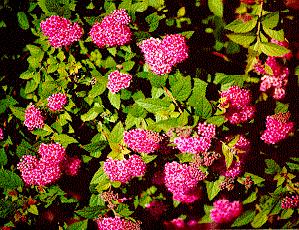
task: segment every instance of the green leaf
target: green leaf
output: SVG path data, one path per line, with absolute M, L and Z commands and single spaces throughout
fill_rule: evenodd
M 273 43 L 268 43 L 268 42 L 266 43 L 260 43 L 260 47 L 262 52 L 269 56 L 280 57 L 290 52 L 290 50 L 284 47 Z
M 185 38 L 190 39 L 194 33 L 196 31 L 185 31 L 181 33 Z
M 133 66 L 134 68 L 135 62 L 133 61 L 127 61 L 122 63 L 123 69 L 124 71 L 128 71 L 132 70 Z
M 244 75 L 227 75 L 223 73 L 216 73 L 215 76 L 213 83 L 216 84 L 220 84 L 221 86 L 220 91 L 226 90 L 230 87 L 234 85 L 236 85 L 242 87 L 247 77 Z
M 242 215 L 237 218 L 231 226 L 232 227 L 238 227 L 246 225 L 250 223 L 254 218 L 255 214 L 255 210 L 249 210 L 245 211 Z
M 6 153 L 4 148 L 1 148 L 0 151 L 0 166 L 3 166 L 7 164 L 7 159 L 8 161 Z
M 207 181 L 205 181 L 206 185 L 207 192 L 208 196 L 208 198 L 210 201 L 214 199 L 221 190 L 220 188 L 220 184 L 223 182 L 224 178 L 224 177 L 221 176 L 218 180 L 213 182 Z
M 212 114 L 212 107 L 209 101 L 204 97 L 205 98 L 200 98 L 199 97 L 198 102 L 195 107 L 195 114 L 201 118 L 205 119 L 210 117 Z
M 30 205 L 29 209 L 28 207 L 28 212 L 29 212 L 35 215 L 39 215 L 39 213 L 36 205 Z
M 272 30 L 265 27 L 263 27 L 264 30 L 267 35 L 276 40 L 280 41 L 284 41 L 285 39 L 284 35 L 284 31 L 282 29 L 277 31 L 278 30 Z
M 277 26 L 279 22 L 279 12 L 273 12 L 275 13 L 270 13 L 266 15 L 262 18 L 262 24 L 264 28 L 272 29 L 273 28 Z
M 137 104 L 145 109 L 149 112 L 153 113 L 157 113 L 163 111 L 167 111 L 171 103 L 166 101 L 164 101 L 160 99 L 147 98 L 145 99 L 140 99 L 136 101 Z
M 295 171 L 299 171 L 299 164 L 288 162 L 286 163 L 290 169 Z
M 116 210 L 116 211 L 119 215 L 124 217 L 128 217 L 133 213 L 135 212 L 131 211 L 130 212 L 129 206 L 126 204 L 121 204 L 123 203 L 119 204 Z
M 18 12 L 17 15 L 19 26 L 24 30 L 30 29 L 29 28 L 29 24 L 27 16 L 25 13 L 26 12 Z
M 88 219 L 82 221 L 76 222 L 72 224 L 67 227 L 67 230 L 87 230 L 88 224 Z
M 294 209 L 286 209 L 282 211 L 280 218 L 283 219 L 289 219 L 292 215 L 294 213 Z
M 123 138 L 124 132 L 125 131 L 122 123 L 120 122 L 118 122 L 114 127 L 109 135 L 109 143 L 117 143 L 117 144 L 121 142 Z
M 215 15 L 221 17 L 223 17 L 223 1 L 221 0 L 208 0 L 208 6 L 211 12 Z
M 189 153 L 191 154 L 185 153 L 179 153 L 181 154 L 176 154 L 176 157 L 179 158 L 180 162 L 181 163 L 192 162 L 194 154 Z
M 225 158 L 226 166 L 227 170 L 230 167 L 233 161 L 233 157 L 234 155 L 229 146 L 228 146 L 224 143 L 222 143 L 222 152 Z
M 99 113 L 103 112 L 103 108 L 102 106 L 98 106 L 96 105 L 90 109 L 87 113 L 81 115 L 81 120 L 84 122 L 94 120 L 99 114 Z
M 24 140 L 22 140 L 20 144 L 17 146 L 16 151 L 16 155 L 20 158 L 24 155 L 32 155 L 34 153 L 35 149 L 32 145 Z
M 148 0 L 148 5 L 153 7 L 157 10 L 158 10 L 163 7 L 165 3 L 164 4 L 164 0 Z
M 143 156 L 142 154 L 142 159 L 146 164 L 149 163 L 157 158 L 157 155 L 152 155 L 144 154 Z
M 189 96 L 191 93 L 191 77 L 189 76 L 184 77 L 178 72 L 174 75 L 169 76 L 170 89 L 174 98 L 179 101 L 182 102 L 186 100 Z
M 59 134 L 55 133 L 53 136 L 53 140 L 60 143 L 62 146 L 66 148 L 69 144 L 75 143 L 79 143 L 78 142 L 76 139 L 65 134 Z
M 100 214 L 105 214 L 107 210 L 106 207 L 107 206 L 95 206 L 93 207 L 86 207 L 80 210 L 75 211 L 76 215 L 77 213 L 78 215 L 83 217 L 89 219 L 97 218 Z
M 276 101 L 276 106 L 274 112 L 276 113 L 274 114 L 279 113 L 283 113 L 288 112 L 289 108 L 289 104 L 284 104 L 278 101 Z
M 279 173 L 281 170 L 280 166 L 272 159 L 266 159 L 265 162 L 267 166 L 266 170 L 265 168 L 265 173 L 270 174 L 272 174 Z
M 25 119 L 25 109 L 21 107 L 10 106 L 11 112 L 12 110 L 13 115 L 22 121 L 26 120 Z
M 207 123 L 216 125 L 218 127 L 222 125 L 226 122 L 226 118 L 223 116 L 220 115 L 218 116 L 209 117 L 206 121 Z
M 25 94 L 27 94 L 31 93 L 36 90 L 38 86 L 38 81 L 37 83 L 34 79 L 30 79 L 32 80 L 27 81 L 25 88 Z
M 113 106 L 118 109 L 120 108 L 121 101 L 120 96 L 120 94 L 114 94 L 109 91 L 108 94 L 108 98 L 112 106 Z
M 259 184 L 265 181 L 265 179 L 256 175 L 246 172 L 244 175 L 244 177 L 245 177 L 249 176 L 252 180 L 254 183 L 255 184 Z
M 150 28 L 149 27 L 149 32 L 153 32 L 154 31 L 158 28 L 159 24 L 160 23 L 158 22 L 166 17 L 165 14 L 161 15 L 161 16 L 156 12 L 153 13 L 148 15 L 145 19 L 148 24 L 149 24 Z
M 261 212 L 256 215 L 251 223 L 251 226 L 254 228 L 259 228 L 261 227 L 267 222 L 268 218 L 267 214 L 263 212 Z
M 249 197 L 245 199 L 242 203 L 245 204 L 251 203 L 257 199 L 257 192 L 252 192 L 249 196 Z
M 18 187 L 22 187 L 23 186 L 23 182 L 21 178 L 15 173 L 11 171 L 4 169 L 0 169 L 0 188 L 7 189 L 14 189 Z
M 257 17 L 255 17 L 250 20 L 246 22 L 243 22 L 241 19 L 237 19 L 232 22 L 224 27 L 226 28 L 224 29 L 230 30 L 236 33 L 245 33 L 249 32 L 253 29 L 254 29 L 257 24 Z
M 238 44 L 243 46 L 243 47 L 247 48 L 253 43 L 256 38 L 256 36 L 251 34 L 228 34 L 227 37 L 234 42 Z

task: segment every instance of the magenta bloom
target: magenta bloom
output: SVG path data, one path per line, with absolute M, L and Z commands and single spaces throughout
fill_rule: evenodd
M 61 93 L 56 93 L 58 94 L 54 94 L 47 98 L 48 104 L 47 104 L 49 109 L 52 111 L 58 111 L 62 109 L 67 102 L 67 97 L 66 95 Z
M 76 176 L 78 173 L 81 166 L 81 160 L 77 157 L 72 157 L 66 156 L 65 160 L 63 162 L 63 169 L 65 174 L 71 176 Z
M 160 146 L 161 137 L 160 137 L 158 133 L 149 130 L 137 129 L 133 129 L 124 133 L 124 141 L 126 145 L 134 151 L 136 152 L 143 153 L 151 153 L 157 150 Z
M 163 40 L 152 38 L 147 39 L 143 41 L 139 46 L 144 55 L 145 61 L 149 66 L 150 68 L 155 74 L 160 75 L 166 74 L 171 72 L 173 66 L 183 61 L 188 58 L 188 46 L 186 45 L 186 41 L 185 37 L 179 34 L 174 34 L 172 35 L 166 35 Z
M 299 195 L 295 195 L 291 196 L 286 196 L 281 202 L 281 207 L 284 209 L 296 208 L 299 207 Z
M 101 23 L 95 23 L 92 27 L 89 33 L 93 41 L 98 47 L 103 48 L 107 45 L 108 47 L 119 46 L 127 44 L 131 41 L 132 34 L 128 25 L 132 21 L 125 9 L 120 10 L 115 10 L 109 15 L 104 18 Z
M 105 217 L 107 218 L 99 218 L 96 220 L 98 227 L 99 230 L 140 230 L 140 222 L 136 221 L 138 222 L 135 223 L 131 221 L 128 221 L 119 217 L 113 217 L 115 218 L 109 217 Z
M 237 178 L 242 172 L 241 162 L 234 162 L 224 174 L 227 177 L 233 178 Z
M 150 203 L 145 206 L 147 211 L 151 214 L 150 215 L 157 219 L 166 212 L 167 208 L 167 206 L 162 202 L 164 201 L 154 200 L 150 202 Z
M 21 160 L 16 167 L 21 171 L 21 176 L 24 181 L 27 185 L 40 185 L 44 186 L 52 183 L 56 181 L 60 178 L 62 172 L 60 163 L 64 160 L 65 156 L 65 150 L 58 142 L 53 144 L 41 144 L 39 150 L 40 160 L 36 156 L 28 155 L 24 155 Z
M 131 155 L 128 160 L 124 159 L 125 160 L 113 160 L 112 158 L 108 158 L 104 163 L 104 171 L 107 175 L 111 181 L 118 181 L 122 183 L 126 183 L 134 177 L 141 176 L 143 176 L 146 170 L 146 165 L 140 156 L 136 155 Z
M 229 200 L 223 199 L 222 200 L 218 200 L 213 203 L 213 207 L 214 206 L 210 213 L 210 216 L 213 221 L 217 223 L 227 223 L 231 222 L 239 216 L 242 212 L 242 205 L 239 201 L 235 201 L 231 202 Z
M 4 135 L 3 130 L 4 129 L 0 128 L 0 140 L 4 139 Z
M 164 175 L 165 173 L 164 179 L 165 185 L 169 191 L 173 193 L 173 198 L 181 201 L 188 202 L 193 202 L 199 198 L 199 194 L 196 193 L 196 188 L 199 181 L 205 179 L 205 174 L 195 167 L 189 166 L 186 164 L 180 164 L 174 161 L 170 163 L 166 163 L 164 169 Z
M 83 31 L 81 27 L 76 23 L 71 24 L 71 21 L 65 18 L 59 16 L 53 15 L 48 18 L 40 23 L 41 28 L 44 35 L 49 37 L 49 41 L 51 45 L 55 48 L 61 47 L 63 46 L 67 46 L 78 40 L 82 37 L 83 33 Z
M 197 154 L 201 152 L 207 151 L 210 148 L 211 144 L 211 140 L 210 138 L 202 137 L 176 137 L 173 142 L 177 145 L 176 146 L 181 152 L 186 153 L 190 153 Z
M 228 89 L 228 90 L 221 92 L 221 98 L 223 99 L 221 103 L 221 107 L 227 108 L 227 112 L 226 110 L 225 116 L 229 121 L 230 123 L 235 124 L 243 123 L 253 118 L 255 111 L 255 107 L 250 105 L 251 101 L 251 94 L 249 90 L 243 89 L 242 89 L 238 86 L 233 86 Z
M 239 139 L 235 145 L 234 144 L 234 148 L 239 149 L 244 151 L 248 151 L 250 148 L 251 143 L 250 142 L 247 138 L 242 135 L 240 135 Z
M 25 111 L 25 119 L 24 124 L 30 131 L 36 128 L 43 128 L 44 126 L 44 117 L 41 115 L 41 111 L 33 105 L 29 105 Z
M 212 124 L 208 124 L 204 122 L 205 123 L 199 123 L 198 126 L 198 135 L 204 137 L 208 138 L 212 138 L 216 136 L 216 126 Z
M 263 133 L 261 137 L 261 138 L 265 143 L 270 144 L 275 144 L 282 140 L 287 138 L 294 128 L 294 122 L 289 122 L 290 113 L 286 113 L 281 113 L 270 116 L 267 116 L 266 121 L 266 129 Z
M 127 88 L 130 86 L 130 82 L 132 78 L 132 76 L 128 74 L 125 74 L 121 73 L 117 70 L 109 74 L 108 78 L 108 82 L 107 87 L 110 91 L 110 92 L 114 94 L 118 92 L 122 89 Z

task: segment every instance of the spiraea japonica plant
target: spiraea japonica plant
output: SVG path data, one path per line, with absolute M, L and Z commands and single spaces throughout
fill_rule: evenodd
M 5 35 L 1 54 L 0 138 L 0 188 L 2 193 L 0 204 L 0 225 L 2 229 L 184 229 L 227 228 L 298 228 L 299 193 L 298 174 L 299 167 L 298 146 L 298 66 L 299 53 L 298 38 L 298 3 L 290 1 L 255 0 L 251 1 L 199 0 L 190 1 L 146 0 L 102 1 L 42 0 L 19 3 L 8 0 L 0 10 L 5 15 L 14 15 L 13 20 L 0 16 L 0 32 Z

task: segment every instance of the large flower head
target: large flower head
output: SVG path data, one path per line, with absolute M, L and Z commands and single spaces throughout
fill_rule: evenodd
M 25 113 L 25 117 L 24 124 L 30 131 L 36 128 L 43 128 L 44 126 L 44 118 L 42 115 L 40 110 L 33 105 L 30 105 L 26 108 Z
M 227 223 L 231 222 L 239 216 L 242 212 L 242 205 L 239 201 L 235 201 L 231 202 L 229 200 L 223 199 L 222 200 L 218 200 L 213 203 L 213 208 L 210 213 L 210 216 L 213 221 L 217 223 Z
M 131 41 L 132 34 L 128 25 L 132 19 L 130 17 L 124 9 L 114 11 L 103 19 L 101 23 L 98 22 L 93 25 L 89 33 L 93 41 L 98 47 L 103 48 L 106 46 L 111 47 L 115 46 L 119 46 L 127 44 Z
M 110 92 L 114 94 L 118 92 L 122 89 L 128 88 L 130 85 L 130 83 L 132 78 L 133 77 L 129 74 L 120 73 L 117 69 L 116 71 L 114 71 L 108 75 L 108 82 L 107 87 L 110 91 Z
M 279 113 L 271 116 L 267 116 L 266 121 L 266 129 L 263 133 L 261 137 L 261 138 L 265 143 L 270 144 L 275 144 L 282 140 L 287 138 L 293 130 L 294 128 L 294 122 L 292 122 L 288 121 L 290 116 L 290 115 L 289 111 L 288 113 Z
M 157 150 L 160 146 L 161 137 L 160 137 L 158 133 L 149 130 L 137 129 L 133 129 L 124 133 L 124 141 L 127 146 L 133 150 L 140 153 L 151 153 Z
M 138 221 L 135 223 L 131 221 L 126 220 L 119 217 L 107 217 L 103 218 L 101 217 L 96 220 L 98 227 L 99 230 L 140 230 L 140 222 Z
M 61 93 L 56 93 L 58 94 L 54 94 L 47 98 L 48 104 L 47 103 L 48 108 L 52 111 L 58 111 L 62 109 L 67 102 L 67 96 L 65 94 Z
M 40 23 L 41 28 L 44 35 L 49 37 L 49 41 L 51 45 L 52 46 L 56 48 L 64 46 L 67 46 L 78 40 L 82 37 L 83 33 L 83 31 L 81 27 L 76 23 L 71 24 L 71 21 L 65 18 L 55 15 L 53 15 L 48 18 Z

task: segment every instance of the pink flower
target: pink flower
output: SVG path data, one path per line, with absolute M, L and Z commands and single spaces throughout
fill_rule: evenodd
M 270 144 L 275 144 L 282 140 L 287 138 L 294 128 L 294 122 L 289 122 L 290 113 L 286 113 L 281 113 L 270 116 L 267 116 L 266 121 L 266 129 L 263 133 L 261 137 L 261 138 L 265 143 Z
M 43 128 L 44 126 L 44 117 L 41 115 L 41 111 L 33 105 L 29 105 L 25 111 L 25 119 L 24 124 L 30 131 L 36 128 Z
M 4 135 L 3 130 L 4 129 L 0 128 L 0 140 L 4 139 Z
M 242 89 L 238 86 L 233 86 L 228 89 L 228 90 L 221 92 L 221 100 L 222 98 L 221 104 L 220 102 L 221 107 L 227 108 L 227 110 L 225 114 L 225 116 L 229 121 L 230 123 L 235 124 L 243 123 L 253 118 L 253 117 L 255 113 L 255 107 L 250 105 L 251 101 L 251 94 L 249 90 L 243 89 Z
M 205 123 L 199 123 L 198 126 L 198 135 L 204 137 L 208 138 L 212 138 L 216 136 L 216 126 L 212 124 L 208 124 L 204 122 Z
M 174 197 L 172 198 L 182 201 L 188 202 L 193 201 L 199 198 L 199 196 L 196 192 L 196 188 L 199 181 L 205 179 L 206 175 L 198 169 L 194 167 L 184 164 L 180 164 L 174 161 L 170 163 L 166 163 L 164 170 L 165 175 L 164 178 L 165 185 L 169 191 L 173 193 Z
M 233 178 L 237 178 L 242 172 L 241 162 L 234 162 L 224 174 L 227 177 Z
M 284 209 L 296 208 L 299 207 L 299 195 L 295 195 L 291 196 L 286 196 L 281 202 L 281 207 Z
M 46 160 L 49 162 L 51 162 L 53 164 L 58 164 L 65 159 L 65 149 L 58 143 L 46 144 L 42 143 L 40 146 L 38 151 L 41 157 L 41 159 Z
M 119 181 L 122 183 L 126 183 L 134 177 L 139 176 L 143 176 L 145 172 L 146 168 L 146 165 L 142 159 L 142 158 L 137 155 L 131 155 L 128 160 L 124 159 L 125 160 L 114 160 L 110 158 L 108 158 L 104 163 L 104 171 L 107 175 L 111 181 Z
M 58 94 L 53 94 L 53 95 L 47 98 L 48 104 L 48 108 L 52 111 L 57 111 L 62 109 L 67 102 L 67 97 L 66 95 L 61 93 L 56 93 Z
M 101 217 L 96 220 L 98 227 L 99 230 L 140 230 L 140 222 L 137 221 L 136 223 L 122 219 L 119 217 L 113 217 L 115 218 L 109 217 L 107 217 L 103 218 Z
M 242 135 L 241 134 L 237 142 L 234 146 L 234 148 L 239 149 L 244 151 L 248 151 L 250 148 L 251 143 L 250 142 L 247 138 Z
M 93 41 L 98 47 L 103 48 L 107 45 L 108 47 L 119 46 L 124 45 L 130 42 L 132 34 L 128 25 L 131 21 L 131 19 L 125 10 L 121 9 L 122 10 L 115 10 L 109 15 L 104 18 L 101 23 L 95 23 L 91 29 L 89 33 Z
M 124 133 L 124 141 L 126 145 L 134 151 L 141 153 L 151 153 L 157 150 L 160 146 L 161 136 L 160 138 L 159 134 L 152 131 L 140 129 L 134 129 Z
M 110 92 L 114 94 L 121 90 L 122 89 L 127 88 L 130 86 L 130 82 L 132 78 L 132 76 L 128 74 L 125 74 L 121 73 L 117 70 L 109 74 L 108 78 L 108 82 L 107 87 L 110 91 Z
M 213 203 L 213 207 L 214 206 L 210 213 L 210 216 L 213 221 L 217 223 L 227 223 L 231 222 L 239 216 L 242 212 L 242 205 L 239 201 L 235 201 L 231 202 L 229 200 L 223 199 L 222 200 L 218 200 Z
M 173 66 L 183 61 L 188 58 L 188 48 L 186 44 L 186 40 L 185 37 L 179 34 L 174 34 L 172 35 L 166 35 L 163 40 L 152 38 L 147 39 L 143 41 L 139 46 L 144 55 L 145 61 L 150 67 L 150 68 L 155 74 L 160 75 L 166 74 L 171 72 Z
M 71 176 L 75 176 L 77 175 L 79 170 L 81 166 L 81 160 L 77 157 L 72 157 L 66 156 L 65 160 L 63 162 L 63 169 L 65 174 Z
M 186 153 L 186 152 L 189 153 L 197 154 L 201 152 L 207 151 L 210 147 L 211 143 L 211 139 L 210 138 L 202 137 L 176 137 L 173 142 L 177 145 L 176 146 L 181 152 Z
M 55 48 L 61 47 L 63 46 L 67 46 L 78 40 L 82 37 L 83 33 L 83 31 L 81 27 L 76 23 L 71 24 L 73 23 L 67 19 L 59 16 L 53 15 L 48 18 L 40 23 L 41 28 L 44 35 L 49 37 L 49 41 L 51 45 Z

